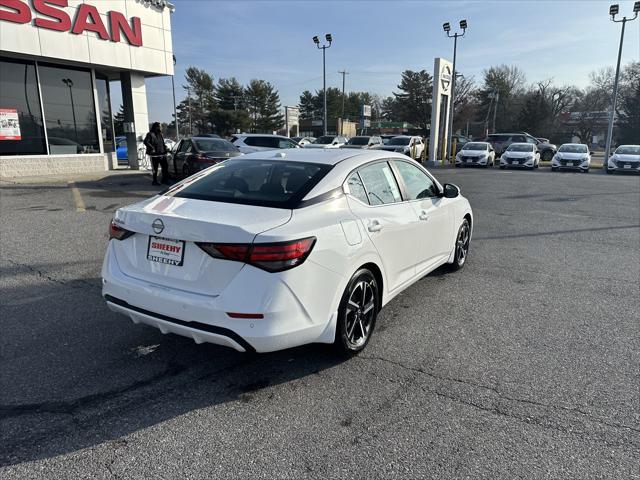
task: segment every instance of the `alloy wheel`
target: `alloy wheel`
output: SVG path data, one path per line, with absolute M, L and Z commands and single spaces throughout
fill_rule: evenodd
M 468 222 L 465 221 L 460 228 L 457 238 L 456 243 L 456 247 L 455 260 L 458 266 L 462 266 L 465 262 L 467 257 L 469 247 L 470 239 L 470 230 Z
M 344 316 L 345 320 L 346 340 L 350 349 L 357 350 L 366 343 L 370 335 L 375 318 L 376 312 L 376 287 L 372 280 L 361 279 L 353 287 L 350 292 L 348 300 L 345 306 Z

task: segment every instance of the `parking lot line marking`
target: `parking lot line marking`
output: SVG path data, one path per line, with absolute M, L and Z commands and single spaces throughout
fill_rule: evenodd
M 86 209 L 85 205 L 79 190 L 75 184 L 75 182 L 68 182 L 68 185 L 72 192 L 77 212 L 84 212 Z

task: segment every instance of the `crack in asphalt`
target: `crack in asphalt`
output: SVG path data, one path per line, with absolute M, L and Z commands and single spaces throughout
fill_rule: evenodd
M 115 398 L 132 391 L 151 385 L 160 380 L 175 376 L 188 369 L 186 366 L 170 361 L 168 366 L 161 372 L 146 379 L 138 381 L 124 387 L 103 392 L 88 395 L 69 401 L 60 401 L 10 405 L 0 405 L 0 420 L 2 420 L 22 415 L 37 414 L 66 414 L 73 415 L 80 409 Z
M 487 390 L 492 392 L 502 399 L 512 402 L 520 403 L 555 410 L 561 410 L 573 414 L 580 414 L 590 421 L 616 429 L 625 429 L 633 432 L 640 433 L 640 428 L 618 423 L 613 423 L 597 417 L 577 407 L 569 407 L 545 403 L 523 398 L 507 396 L 496 387 L 473 382 L 457 378 L 438 375 L 421 368 L 411 366 L 379 356 L 368 356 L 358 355 L 358 359 L 376 360 L 391 364 L 406 370 L 430 377 L 430 378 L 438 380 L 458 383 L 476 388 Z M 443 397 L 492 413 L 507 416 L 530 423 L 536 423 L 527 418 L 507 413 L 494 407 L 490 408 L 440 391 L 436 389 L 428 389 L 428 391 L 437 395 Z
M 89 289 L 93 291 L 96 290 L 101 292 L 101 286 L 82 279 L 74 279 L 72 284 L 71 282 L 55 278 L 48 273 L 37 269 L 30 265 L 17 262 L 7 258 L 8 263 L 18 267 L 25 268 L 39 277 L 50 282 L 67 287 L 83 290 Z
M 111 476 L 116 479 L 120 479 L 122 477 L 117 473 L 115 472 L 113 467 L 115 462 L 117 458 L 117 454 L 118 450 L 122 448 L 126 448 L 129 444 L 128 440 L 122 439 L 119 439 L 108 442 L 107 446 L 112 449 L 112 458 L 108 460 L 105 464 L 107 470 Z

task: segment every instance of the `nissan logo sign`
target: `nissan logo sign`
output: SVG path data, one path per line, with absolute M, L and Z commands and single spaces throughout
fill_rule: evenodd
M 164 229 L 164 224 L 161 219 L 155 219 L 152 224 L 153 231 L 157 234 L 161 234 Z
M 443 90 L 446 91 L 448 90 L 451 83 L 452 78 L 451 69 L 449 65 L 446 65 L 442 68 L 440 76 L 441 84 Z

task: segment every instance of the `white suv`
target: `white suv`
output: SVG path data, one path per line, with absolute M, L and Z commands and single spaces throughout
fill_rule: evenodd
M 268 150 L 296 148 L 302 148 L 298 144 L 289 138 L 284 136 L 265 134 L 248 134 L 244 133 L 235 135 L 231 138 L 231 142 L 238 147 L 239 151 L 245 154 Z
M 326 136 L 321 136 L 311 143 L 304 146 L 304 148 L 339 148 L 347 143 L 347 138 L 339 135 L 335 136 L 328 135 Z

